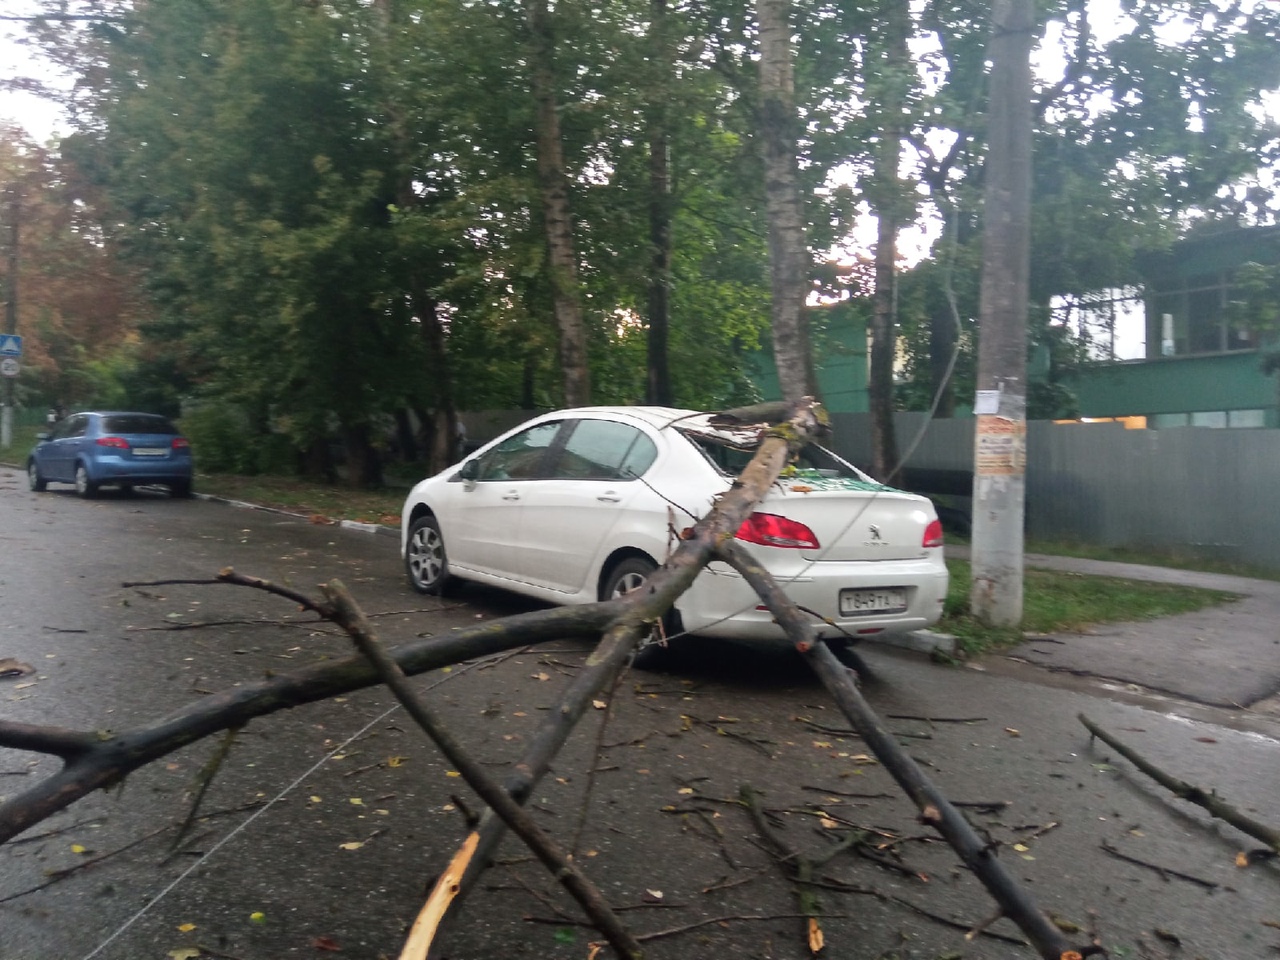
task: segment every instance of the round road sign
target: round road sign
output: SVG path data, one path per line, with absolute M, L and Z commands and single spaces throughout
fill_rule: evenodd
M 19 360 L 13 357 L 4 357 L 0 359 L 0 376 L 11 377 L 15 377 L 19 374 L 20 366 Z

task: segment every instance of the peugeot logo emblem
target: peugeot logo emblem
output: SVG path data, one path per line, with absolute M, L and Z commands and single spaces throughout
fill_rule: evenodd
M 882 541 L 882 537 L 880 529 L 878 525 L 872 524 L 869 527 L 869 531 L 872 541 Z

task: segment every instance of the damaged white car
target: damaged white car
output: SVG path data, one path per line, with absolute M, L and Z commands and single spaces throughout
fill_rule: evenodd
M 538 416 L 484 446 L 456 465 L 415 485 L 402 511 L 401 547 L 409 584 L 420 593 L 439 594 L 454 578 L 490 584 L 556 604 L 583 604 L 613 597 L 639 586 L 674 548 L 673 529 L 691 525 L 724 492 L 754 454 L 754 431 L 711 426 L 709 414 L 671 408 L 634 406 L 571 409 Z M 881 485 L 828 450 L 811 443 L 737 532 L 737 538 L 756 556 L 828 639 L 853 638 L 928 627 L 940 618 L 948 587 L 941 525 L 929 499 Z M 669 636 L 686 633 L 749 639 L 783 639 L 783 632 L 742 577 L 724 563 L 712 562 L 696 579 L 664 623 Z

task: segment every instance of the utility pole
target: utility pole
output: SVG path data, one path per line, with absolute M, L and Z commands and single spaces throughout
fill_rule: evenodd
M 992 626 L 1017 626 L 1023 617 L 1023 589 L 1026 435 L 1026 333 L 1029 269 L 1032 130 L 1032 80 L 1030 62 L 1034 22 L 1034 0 L 994 0 L 990 41 L 989 145 L 985 164 L 984 232 L 975 423 L 971 610 L 980 621 Z
M 9 240 L 7 247 L 5 289 L 6 300 L 5 321 L 5 332 L 13 336 L 17 331 L 18 285 L 19 205 L 19 188 L 16 180 L 10 182 L 6 190 L 5 207 L 9 230 Z M 0 408 L 0 449 L 7 449 L 11 446 L 13 437 L 13 413 L 15 402 L 15 377 L 3 376 L 4 390 L 3 404 Z

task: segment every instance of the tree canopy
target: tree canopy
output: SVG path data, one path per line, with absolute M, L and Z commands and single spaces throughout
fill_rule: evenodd
M 255 469 L 289 457 L 325 473 L 331 440 L 342 440 L 359 482 L 378 481 L 376 448 L 392 440 L 435 462 L 446 456 L 456 410 L 560 405 L 565 399 L 639 403 L 653 392 L 652 368 L 667 358 L 662 394 L 677 404 L 708 408 L 755 399 L 753 358 L 771 343 L 765 136 L 775 105 L 761 94 L 761 38 L 754 4 L 619 0 L 591 5 L 360 0 L 167 0 L 162 3 L 82 4 L 105 19 L 32 25 L 47 49 L 78 72 L 74 132 L 48 160 L 72 186 L 40 194 L 65 222 L 92 223 L 93 253 L 128 305 L 91 362 L 110 360 L 119 393 L 177 407 L 212 431 L 234 420 L 233 469 Z M 944 369 L 953 373 L 943 413 L 972 386 L 987 119 L 987 4 L 793 1 L 777 10 L 790 27 L 803 289 L 850 298 L 881 339 L 872 385 L 897 406 L 929 407 Z M 1134 252 L 1168 243 L 1195 222 L 1258 223 L 1275 218 L 1271 184 L 1280 138 L 1264 94 L 1280 89 L 1280 9 L 1248 0 L 1135 0 L 1107 21 L 1097 5 L 1068 0 L 1038 5 L 1029 350 L 1051 360 L 1041 415 L 1070 408 L 1054 377 L 1088 353 L 1080 334 L 1052 321 L 1053 298 L 1134 284 Z M 875 283 L 822 281 L 860 223 L 881 219 Z M 905 226 L 940 223 L 942 236 L 917 267 L 886 255 Z M 100 399 L 84 361 L 75 388 L 33 383 L 46 402 Z M 567 303 L 581 311 L 582 354 L 563 352 Z M 560 202 L 548 206 L 547 152 L 554 141 Z

